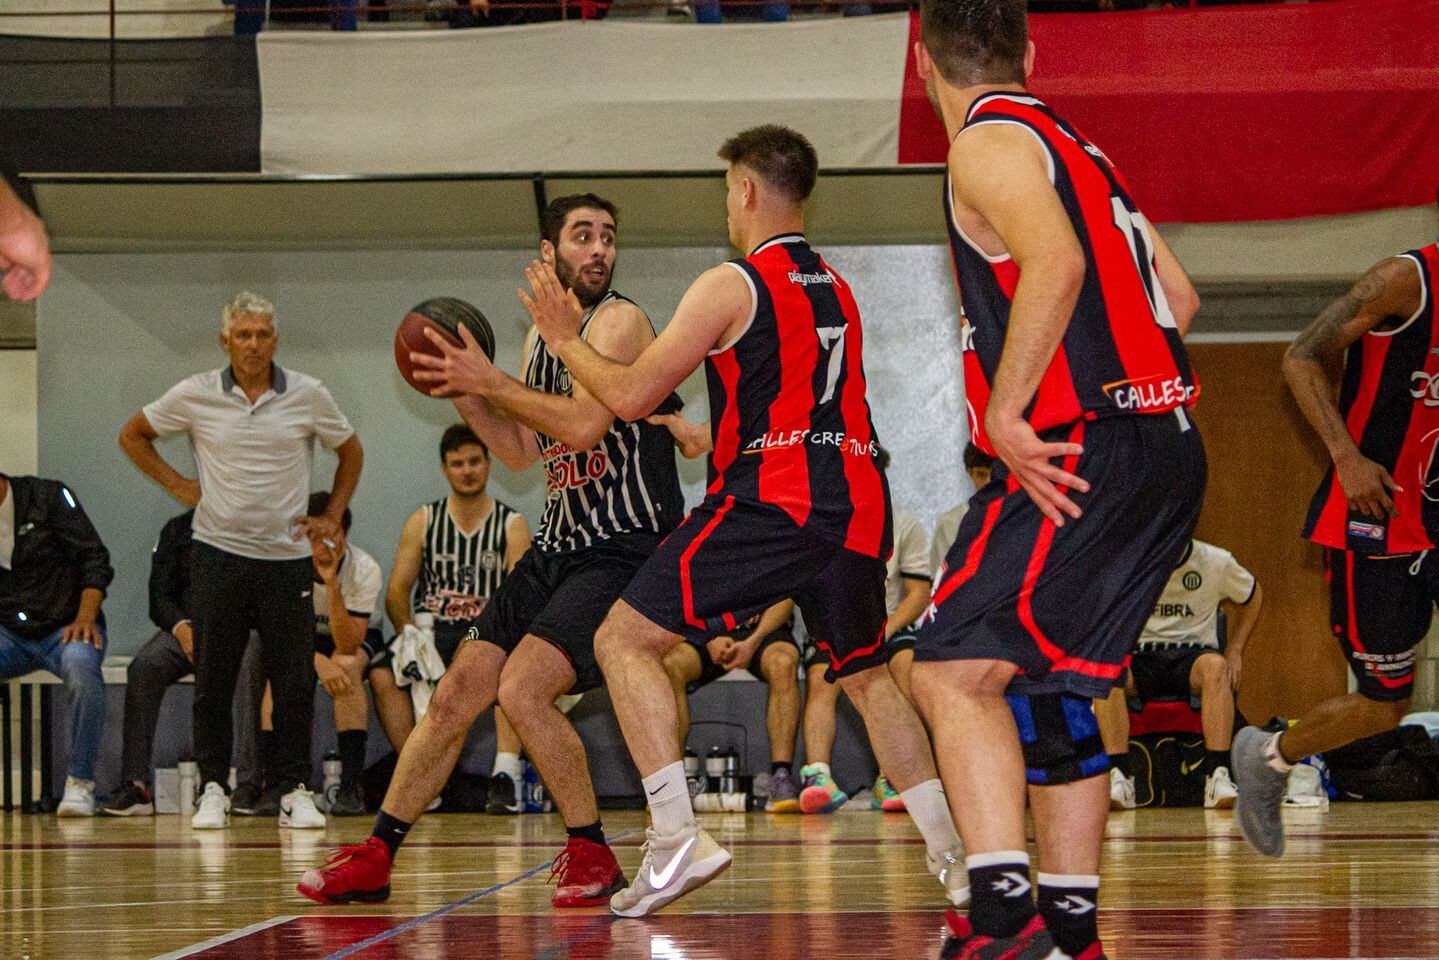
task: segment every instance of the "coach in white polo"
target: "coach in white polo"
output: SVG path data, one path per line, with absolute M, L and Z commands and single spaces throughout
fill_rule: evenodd
M 273 363 L 278 341 L 272 304 L 243 292 L 224 311 L 220 342 L 230 358 L 229 366 L 188 377 L 134 416 L 120 433 L 120 444 L 135 465 L 184 505 L 194 507 L 192 572 L 195 678 L 193 725 L 194 751 L 204 786 L 192 827 L 220 828 L 228 822 L 227 784 L 232 741 L 231 703 L 239 667 L 252 628 L 260 635 L 262 666 L 272 688 L 277 770 L 281 779 L 281 826 L 323 827 L 325 821 L 302 786 L 309 769 L 314 684 L 311 548 L 307 538 L 332 538 L 355 489 L 363 464 L 362 446 L 326 388 L 317 379 Z M 325 516 L 305 518 L 316 437 L 339 457 Z M 191 436 L 199 479 L 182 476 L 154 448 L 157 437 L 184 432 Z

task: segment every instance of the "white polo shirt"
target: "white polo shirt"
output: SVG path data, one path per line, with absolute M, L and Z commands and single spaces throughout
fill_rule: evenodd
M 903 509 L 895 508 L 893 512 L 893 549 L 886 563 L 886 612 L 892 614 L 904 597 L 903 579 L 907 577 L 931 580 L 928 552 L 928 539 L 921 523 L 915 515 Z
M 293 538 L 293 522 L 306 512 L 316 437 L 331 451 L 355 434 L 326 388 L 316 378 L 275 365 L 271 385 L 252 405 L 228 367 L 191 376 L 142 409 L 147 421 L 160 436 L 187 431 L 194 447 L 202 495 L 193 520 L 194 539 L 229 553 L 261 560 L 290 560 L 310 557 L 309 543 Z
M 1226 550 L 1196 539 L 1190 550 L 1172 574 L 1139 640 L 1138 648 L 1164 648 L 1180 646 L 1218 648 L 1217 615 L 1219 604 L 1225 600 L 1244 606 L 1252 599 L 1256 584 L 1255 578 Z
M 379 565 L 369 554 L 352 544 L 348 544 L 337 573 L 338 586 L 347 610 L 352 616 L 367 618 L 369 629 L 381 629 L 382 615 L 379 599 L 383 583 L 382 571 Z M 329 600 L 328 588 L 322 581 L 314 584 L 313 595 L 317 635 L 332 636 L 329 615 Z

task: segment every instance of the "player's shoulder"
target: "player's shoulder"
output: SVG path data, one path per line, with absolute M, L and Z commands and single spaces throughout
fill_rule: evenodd
M 352 558 L 357 576 L 363 576 L 373 572 L 378 574 L 380 570 L 379 564 L 368 552 L 353 544 L 348 544 L 348 552 Z
M 1225 548 L 1195 538 L 1192 542 L 1192 549 L 1189 564 L 1197 567 L 1214 569 L 1236 562 L 1232 553 Z
M 590 340 L 596 332 L 652 332 L 652 325 L 648 314 L 638 303 L 622 294 L 612 291 L 610 295 L 596 307 L 586 325 L 585 338 Z

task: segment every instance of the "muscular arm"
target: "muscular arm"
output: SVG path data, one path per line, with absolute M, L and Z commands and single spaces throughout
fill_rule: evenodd
M 183 476 L 170 465 L 156 450 L 154 442 L 159 436 L 142 412 L 137 412 L 119 434 L 119 445 L 134 465 L 143 473 L 152 479 L 177 500 L 192 509 L 198 504 L 201 492 L 198 481 Z
M 1328 450 L 1351 508 L 1377 518 L 1394 515 L 1392 501 L 1386 489 L 1396 486 L 1386 470 L 1363 457 L 1349 431 L 1337 403 L 1335 381 L 1331 371 L 1342 369 L 1343 356 L 1348 347 L 1392 317 L 1407 319 L 1419 308 L 1423 292 L 1416 264 L 1406 258 L 1389 258 L 1370 268 L 1346 293 L 1331 303 L 1292 343 L 1283 358 L 1282 371 L 1299 407 Z
M 356 488 L 363 468 L 364 458 L 363 448 L 357 436 L 353 434 L 335 450 L 338 461 L 332 482 L 330 499 L 325 512 L 326 517 L 338 528 L 345 510 L 348 506 Z
M 1159 282 L 1181 337 L 1187 336 L 1200 304 L 1199 296 L 1186 272 L 1176 257 L 1152 224 L 1148 228 L 1155 251 L 1155 266 Z
M 1260 586 L 1256 580 L 1253 593 L 1249 601 L 1244 604 L 1238 604 L 1228 600 L 1221 601 L 1221 607 L 1225 610 L 1228 629 L 1225 656 L 1226 661 L 1229 665 L 1234 688 L 1238 690 L 1242 672 L 1243 655 L 1248 642 L 1258 623 L 1263 601 L 1263 594 Z
M 355 616 L 350 613 L 346 600 L 341 592 L 337 577 L 333 577 L 326 581 L 328 597 L 328 614 L 331 634 L 337 654 L 350 654 L 359 649 L 363 642 L 368 623 L 368 618 Z
M 534 302 L 527 303 L 551 350 L 563 360 L 574 379 L 623 420 L 632 421 L 646 417 L 698 367 L 708 352 L 744 326 L 751 314 L 752 300 L 749 288 L 737 270 L 721 265 L 704 272 L 686 292 L 668 326 L 628 364 L 607 358 L 562 323 L 558 328 L 536 315 Z M 538 309 L 545 309 L 555 302 L 541 300 Z
M 418 577 L 423 556 L 424 512 L 423 508 L 416 511 L 407 519 L 400 538 L 386 590 L 385 606 L 388 617 L 395 631 L 399 634 L 411 621 L 411 600 L 413 588 Z
M 586 389 L 577 377 L 570 397 L 533 390 L 512 377 L 505 377 L 487 396 L 492 403 L 529 427 L 560 440 L 576 450 L 590 450 L 601 442 L 614 420 L 615 413 Z M 588 344 L 594 352 L 619 364 L 631 364 L 655 338 L 645 314 L 632 304 L 616 302 L 602 308 L 590 322 Z
M 452 398 L 456 410 L 499 460 L 512 470 L 521 471 L 533 465 L 539 458 L 538 444 L 532 431 L 506 413 L 496 408 L 485 398 L 470 393 Z

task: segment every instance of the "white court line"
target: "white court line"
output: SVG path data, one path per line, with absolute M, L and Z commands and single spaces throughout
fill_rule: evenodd
M 154 960 L 179 960 L 179 958 L 188 957 L 220 945 L 244 938 L 261 931 L 297 919 L 297 916 L 279 916 L 247 926 L 207 940 L 195 945 L 177 950 L 154 958 Z

